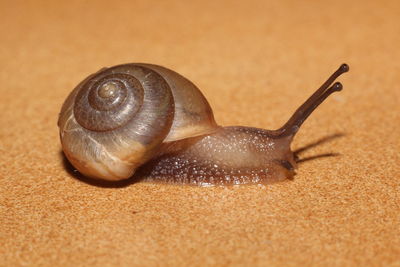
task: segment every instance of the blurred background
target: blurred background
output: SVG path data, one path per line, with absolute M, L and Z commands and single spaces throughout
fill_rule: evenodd
M 27 93 L 27 84 L 35 83 L 35 88 L 52 88 L 44 101 L 61 103 L 65 95 L 84 77 L 102 67 L 129 62 L 147 62 L 166 66 L 188 77 L 200 87 L 216 110 L 225 109 L 228 101 L 218 101 L 212 91 L 218 90 L 218 97 L 235 101 L 230 115 L 216 113 L 217 120 L 224 124 L 247 123 L 241 120 L 241 111 L 246 108 L 248 114 L 260 113 L 268 115 L 259 120 L 257 115 L 251 118 L 260 126 L 278 127 L 294 110 L 283 107 L 288 99 L 295 96 L 301 100 L 308 96 L 341 62 L 347 62 L 355 73 L 352 80 L 357 79 L 357 99 L 362 100 L 371 96 L 378 97 L 372 89 L 377 86 L 381 87 L 380 92 L 385 92 L 382 82 L 394 82 L 399 69 L 397 45 L 400 41 L 398 16 L 399 8 L 397 1 L 279 1 L 195 1 L 185 2 L 172 0 L 155 2 L 141 1 L 45 1 L 1 2 L 3 14 L 1 26 L 2 41 L 1 50 L 3 80 L 12 81 L 11 86 Z M 268 106 L 256 103 L 248 107 L 247 102 L 255 95 L 259 99 L 268 99 Z M 372 77 L 371 81 L 366 81 L 365 77 Z
M 400 265 L 400 203 L 399 167 L 400 157 L 400 89 L 400 1 L 290 1 L 196 1 L 36 1 L 0 1 L 0 79 L 0 180 L 1 219 L 0 234 L 0 265 L 125 265 L 281 265 Z M 103 67 L 129 62 L 146 62 L 168 67 L 190 79 L 201 89 L 213 108 L 217 122 L 223 125 L 246 125 L 271 129 L 281 126 L 293 112 L 340 64 L 345 62 L 350 65 L 350 72 L 339 79 L 344 83 L 344 91 L 335 94 L 313 114 L 296 137 L 294 149 L 335 134 L 346 135 L 309 151 L 306 157 L 328 152 L 341 153 L 340 157 L 321 159 L 301 165 L 294 181 L 268 187 L 206 188 L 137 184 L 124 188 L 101 188 L 83 183 L 68 174 L 62 162 L 56 122 L 59 110 L 66 96 L 85 77 Z

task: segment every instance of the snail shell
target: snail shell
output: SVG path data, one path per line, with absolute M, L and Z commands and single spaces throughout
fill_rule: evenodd
M 332 93 L 343 89 L 340 83 L 332 84 L 336 78 L 349 69 L 344 63 L 293 115 L 286 124 L 277 130 L 267 130 L 241 126 L 227 127 L 218 126 L 214 119 L 213 113 L 206 99 L 194 84 L 176 72 L 160 66 L 140 63 L 141 64 L 126 64 L 102 69 L 83 80 L 71 93 L 63 104 L 58 122 L 63 150 L 67 158 L 78 171 L 85 175 L 93 178 L 114 181 L 130 178 L 140 166 L 144 165 L 150 180 L 201 185 L 265 183 L 277 181 L 292 177 L 296 166 L 293 153 L 290 149 L 291 141 L 306 118 Z
M 67 98 L 62 108 L 58 122 L 63 150 L 68 159 L 82 174 L 92 177 L 109 180 L 118 180 L 127 178 L 133 175 L 137 167 L 159 153 L 158 149 L 160 144 L 211 133 L 217 128 L 210 105 L 196 86 L 184 77 L 173 71 L 159 66 L 147 64 L 126 64 L 100 70 L 87 78 L 77 86 Z

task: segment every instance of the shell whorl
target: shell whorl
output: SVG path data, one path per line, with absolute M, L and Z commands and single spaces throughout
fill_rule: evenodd
M 106 131 L 115 129 L 124 125 L 138 112 L 142 105 L 144 93 L 143 88 L 139 81 L 134 76 L 123 73 L 111 73 L 99 79 L 93 79 L 84 84 L 79 91 L 75 99 L 74 110 L 75 118 L 80 125 L 88 130 L 97 131 Z

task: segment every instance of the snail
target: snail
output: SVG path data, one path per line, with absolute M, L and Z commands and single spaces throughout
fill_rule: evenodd
M 294 155 L 290 148 L 293 138 L 307 117 L 331 94 L 342 89 L 342 84 L 334 81 L 349 69 L 348 64 L 342 64 L 312 96 L 300 106 L 283 126 L 276 130 L 268 130 L 249 127 L 235 126 L 222 127 L 215 122 L 212 109 L 200 90 L 190 81 L 174 71 L 157 65 L 137 63 L 131 63 L 104 68 L 86 78 L 72 91 L 63 104 L 58 121 L 63 152 L 72 165 L 82 174 L 92 178 L 111 181 L 117 181 L 132 177 L 140 166 L 145 164 L 148 169 L 148 180 L 176 183 L 202 185 L 261 184 L 284 180 L 293 177 L 296 166 Z

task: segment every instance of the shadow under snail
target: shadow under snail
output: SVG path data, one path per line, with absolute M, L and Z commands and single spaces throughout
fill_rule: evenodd
M 221 127 L 215 121 L 211 107 L 198 88 L 191 82 L 176 72 L 160 66 L 140 63 L 119 65 L 102 69 L 83 80 L 70 94 L 63 104 L 58 122 L 62 147 L 65 155 L 75 168 L 84 175 L 92 178 L 113 181 L 122 180 L 132 177 L 137 169 L 144 164 L 150 162 L 149 180 L 156 181 L 198 185 L 263 184 L 293 177 L 296 164 L 290 145 L 295 135 L 306 118 L 331 94 L 342 89 L 341 83 L 334 81 L 342 74 L 349 70 L 348 65 L 342 64 L 314 94 L 298 108 L 289 120 L 278 130 L 269 130 L 238 126 Z

